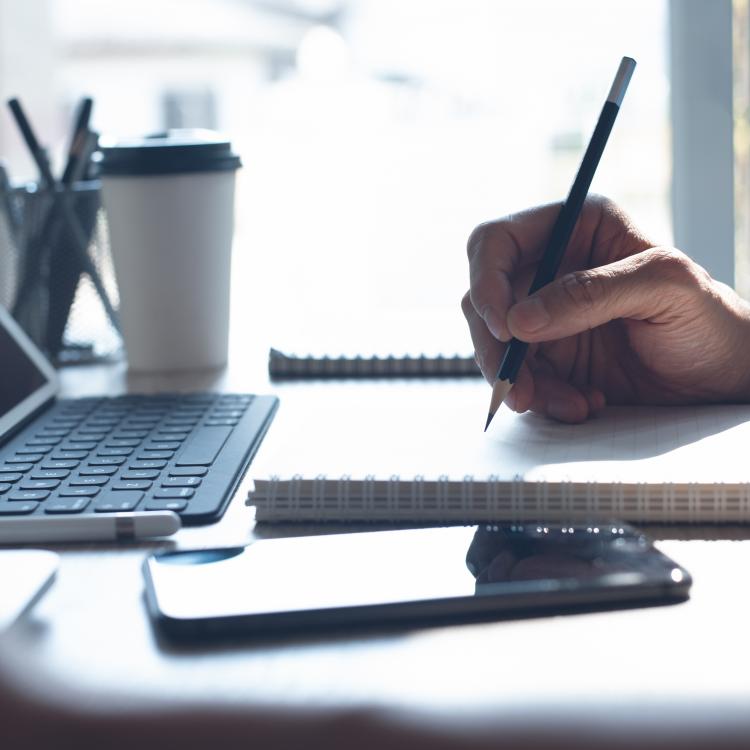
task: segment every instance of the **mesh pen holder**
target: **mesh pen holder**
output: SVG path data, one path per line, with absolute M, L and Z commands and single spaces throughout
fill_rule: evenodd
M 28 335 L 51 360 L 58 365 L 81 363 L 111 358 L 123 351 L 116 310 L 119 300 L 109 245 L 105 214 L 102 208 L 99 181 L 88 181 L 50 191 L 28 186 L 0 192 L 0 300 Z

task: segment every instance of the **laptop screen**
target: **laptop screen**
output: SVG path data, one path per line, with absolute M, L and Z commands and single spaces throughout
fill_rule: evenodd
M 54 396 L 57 390 L 55 374 L 53 369 L 4 308 L 0 307 L 0 439 L 9 433 L 40 407 Z
M 42 372 L 36 367 L 29 357 L 4 328 L 0 328 L 0 362 L 2 362 L 2 388 L 0 392 L 0 415 L 4 415 L 46 383 L 46 379 Z

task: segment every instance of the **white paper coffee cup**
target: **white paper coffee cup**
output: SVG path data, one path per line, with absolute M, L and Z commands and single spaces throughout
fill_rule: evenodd
M 229 142 L 209 131 L 173 131 L 157 137 L 102 143 L 102 194 L 108 222 L 112 254 L 120 297 L 120 321 L 130 369 L 153 372 L 221 368 L 227 361 L 231 259 L 234 222 L 235 173 L 241 162 L 232 152 Z

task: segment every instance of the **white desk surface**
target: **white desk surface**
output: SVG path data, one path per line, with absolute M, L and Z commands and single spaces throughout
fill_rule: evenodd
M 179 648 L 160 641 L 149 622 L 142 598 L 141 562 L 154 545 L 119 547 L 90 545 L 64 548 L 57 582 L 29 618 L 4 637 L 4 646 L 35 675 L 58 688 L 100 695 L 168 696 L 175 700 L 210 700 L 251 706 L 332 707 L 376 707 L 432 715 L 459 726 L 476 713 L 496 723 L 526 721 L 530 727 L 572 717 L 595 728 L 615 718 L 656 730 L 702 725 L 719 737 L 728 724 L 745 731 L 750 745 L 750 649 L 746 646 L 750 625 L 750 546 L 741 527 L 686 530 L 697 539 L 666 539 L 659 546 L 692 572 L 695 581 L 691 600 L 677 606 L 421 629 L 378 635 L 354 634 L 346 637 Z M 269 385 L 262 363 L 267 342 L 259 341 L 223 373 L 179 377 L 127 377 L 122 364 L 64 371 L 62 382 L 65 395 L 185 389 L 216 389 L 279 394 L 283 405 L 257 457 L 258 463 L 295 428 L 295 409 L 323 409 L 336 399 L 337 389 L 362 389 L 368 398 L 409 398 L 409 388 L 433 388 L 436 403 L 457 393 L 484 405 L 489 390 L 480 380 L 418 383 Z M 254 537 L 252 513 L 244 504 L 247 480 L 219 524 L 181 530 L 173 543 L 179 547 L 234 544 Z M 351 425 L 351 415 L 335 413 L 321 423 L 320 439 L 339 441 L 338 425 L 367 430 L 367 425 Z M 685 529 L 659 531 L 656 536 L 685 536 Z

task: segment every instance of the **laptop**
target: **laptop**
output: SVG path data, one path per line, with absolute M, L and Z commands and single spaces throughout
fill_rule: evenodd
M 278 406 L 277 397 L 235 393 L 156 394 L 72 399 L 59 399 L 56 372 L 7 311 L 0 305 L 0 525 L 3 518 L 38 515 L 53 516 L 173 510 L 181 517 L 183 525 L 209 524 L 220 519 L 268 429 Z

